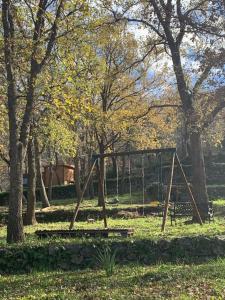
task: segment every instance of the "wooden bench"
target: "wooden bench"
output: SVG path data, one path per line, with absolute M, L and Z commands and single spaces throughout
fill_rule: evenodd
M 176 225 L 176 219 L 180 217 L 191 217 L 193 216 L 193 212 L 192 203 L 190 202 L 174 202 L 170 204 L 169 210 L 171 222 L 171 226 L 173 225 L 173 221 L 174 221 Z M 212 202 L 210 200 L 208 208 L 208 220 L 209 222 L 214 221 L 214 215 Z
M 81 237 L 85 236 L 86 237 L 103 237 L 107 238 L 110 234 L 117 234 L 121 236 L 126 237 L 133 235 L 134 231 L 133 229 L 129 228 L 130 229 L 111 228 L 109 229 L 86 229 L 66 230 L 48 230 L 36 231 L 35 233 L 39 238 L 58 237 L 70 238 L 73 237 Z

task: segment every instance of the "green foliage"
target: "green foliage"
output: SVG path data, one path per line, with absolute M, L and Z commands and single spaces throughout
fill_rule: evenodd
M 112 249 L 108 246 L 110 245 L 105 245 L 102 247 L 97 249 L 97 252 L 96 259 L 98 263 L 105 271 L 107 277 L 109 277 L 113 275 L 114 270 L 115 266 L 116 250 L 112 251 Z

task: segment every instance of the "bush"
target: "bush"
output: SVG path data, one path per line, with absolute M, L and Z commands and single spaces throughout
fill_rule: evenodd
M 108 277 L 112 276 L 114 271 L 115 265 L 116 250 L 112 251 L 110 247 L 107 245 L 102 248 L 97 249 L 97 252 L 96 259 L 99 264 L 105 271 L 107 277 Z

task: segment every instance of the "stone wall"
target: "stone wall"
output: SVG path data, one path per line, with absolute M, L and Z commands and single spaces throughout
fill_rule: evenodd
M 200 262 L 208 259 L 221 257 L 225 257 L 225 236 L 205 237 L 207 236 L 197 236 L 195 237 L 185 237 L 168 240 L 161 240 L 155 241 L 147 239 L 139 240 L 128 239 L 100 240 L 85 240 L 74 242 L 63 243 L 59 241 L 54 243 L 34 246 L 24 245 L 26 246 L 13 246 L 4 248 L 0 248 L 0 273 L 7 273 L 29 272 L 33 270 L 54 269 L 75 270 L 85 268 L 93 268 L 97 267 L 96 256 L 97 250 L 107 244 L 113 251 L 116 250 L 116 264 L 136 263 L 149 265 L 161 262 Z

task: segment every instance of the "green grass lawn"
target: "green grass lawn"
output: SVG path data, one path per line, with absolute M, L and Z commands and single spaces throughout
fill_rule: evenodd
M 206 300 L 225 299 L 225 259 L 220 259 L 211 261 L 207 263 L 195 264 L 164 264 L 160 263 L 151 266 L 131 265 L 123 266 L 119 265 L 115 267 L 115 271 L 112 277 L 107 277 L 101 268 L 95 270 L 69 271 L 54 271 L 44 270 L 41 272 L 33 272 L 29 274 L 5 275 L 0 275 L 0 299 L 6 300 L 15 299 L 27 300 L 30 299 L 69 299 L 90 299 L 88 300 L 109 299 L 117 300 L 124 299 L 182 299 L 199 299 Z M 134 236 L 128 239 L 151 239 L 155 240 L 163 238 L 170 239 L 175 237 L 205 235 L 209 236 L 220 235 L 225 235 L 225 221 L 224 216 L 225 200 L 218 200 L 214 202 L 217 216 L 214 223 L 207 223 L 202 226 L 195 224 L 186 224 L 184 219 L 179 219 L 177 226 L 170 226 L 169 218 L 165 233 L 161 233 L 161 228 L 162 218 L 155 216 L 145 217 L 141 217 L 133 219 L 108 219 L 108 227 L 130 227 L 135 229 Z M 53 239 L 40 240 L 35 237 L 34 232 L 39 229 L 68 229 L 68 223 L 62 222 L 56 222 L 58 223 L 40 224 L 25 227 L 26 239 L 25 244 L 36 245 L 47 243 L 52 243 Z M 77 228 L 103 228 L 103 221 L 97 221 L 92 224 L 85 222 L 79 222 L 76 224 Z M 55 201 L 54 209 L 61 207 L 73 207 L 72 200 L 66 201 Z M 0 227 L 0 245 L 5 246 L 6 230 L 6 226 Z M 83 239 L 56 239 L 53 243 L 62 243 L 67 241 L 80 243 Z M 95 207 L 96 203 L 87 201 L 85 205 Z M 125 205 L 129 205 L 125 202 L 118 205 Z
M 161 233 L 162 218 L 157 216 L 142 217 L 131 219 L 108 219 L 108 227 L 115 228 L 115 227 L 126 228 L 132 228 L 135 230 L 132 239 L 138 239 L 147 238 L 156 240 L 162 238 L 171 239 L 175 237 L 188 236 L 205 235 L 209 236 L 225 234 L 225 200 L 221 199 L 214 201 L 215 213 L 219 217 L 215 217 L 215 221 L 210 223 L 205 223 L 202 227 L 198 224 L 188 224 L 184 223 L 189 219 L 178 219 L 178 222 L 176 226 L 171 226 L 169 216 L 168 219 L 165 233 Z M 34 226 L 25 226 L 26 239 L 26 243 L 32 244 L 52 242 L 48 240 L 38 240 L 34 233 L 36 230 L 55 229 L 68 229 L 70 223 L 64 222 L 57 222 L 53 223 L 41 223 Z M 94 223 L 80 222 L 76 222 L 76 228 L 103 228 L 103 221 L 96 220 Z M 53 203 L 55 204 L 51 209 L 61 209 L 61 207 L 68 210 L 67 206 L 72 207 L 72 200 L 58 200 Z M 0 245 L 5 245 L 6 233 L 6 226 L 2 226 L 0 229 Z M 90 200 L 87 208 L 90 204 L 94 208 L 96 203 L 90 203 Z M 73 240 L 81 242 L 78 238 Z M 122 209 L 124 204 L 120 204 Z M 85 209 L 83 206 L 81 209 Z
M 106 277 L 105 272 L 99 269 L 71 272 L 60 271 L 50 272 L 47 271 L 23 275 L 0 276 L 0 297 L 5 300 L 16 299 L 26 300 L 30 299 L 47 300 L 53 299 L 94 300 L 103 299 L 107 300 L 138 299 L 175 299 L 179 300 L 190 299 L 200 299 L 204 300 L 211 299 L 225 299 L 225 260 L 219 260 L 197 265 L 171 264 L 161 264 L 150 266 L 129 265 L 125 267 L 116 267 L 114 274 L 110 277 Z
M 162 218 L 156 217 L 150 216 L 152 217 L 143 217 L 132 219 L 108 219 L 108 227 L 113 228 L 134 228 L 134 235 L 129 239 L 142 239 L 146 238 L 156 240 L 162 238 L 171 239 L 175 237 L 188 236 L 204 235 L 211 236 L 225 234 L 225 218 L 215 218 L 215 222 L 209 223 L 205 223 L 202 227 L 198 224 L 185 224 L 186 219 L 179 219 L 177 226 L 171 226 L 169 220 L 166 229 L 165 233 L 161 233 L 161 226 Z M 25 226 L 26 239 L 26 243 L 33 244 L 48 243 L 52 241 L 48 239 L 40 240 L 34 235 L 35 230 L 56 229 L 68 229 L 69 223 L 65 222 L 59 222 L 55 223 L 41 223 L 34 226 Z M 96 221 L 95 223 L 79 222 L 76 224 L 76 228 L 103 228 L 103 221 Z M 0 245 L 5 245 L 6 231 L 6 226 L 0 228 Z M 80 242 L 79 238 L 74 239 L 74 241 Z M 58 241 L 64 241 L 61 237 Z M 116 239 L 124 239 L 118 237 Z
M 119 196 L 119 203 L 117 204 L 112 205 L 108 204 L 106 205 L 108 209 L 111 209 L 116 207 L 119 208 L 125 208 L 134 206 L 136 207 L 141 206 L 143 205 L 143 201 L 142 196 L 140 193 L 134 193 L 132 194 L 132 198 L 131 200 L 129 194 L 126 194 Z M 75 205 L 76 199 L 65 199 L 61 200 L 59 199 L 60 200 L 55 200 L 51 201 L 51 208 L 48 209 L 50 210 L 61 209 L 65 210 L 69 210 L 74 209 Z M 85 198 L 81 205 L 81 209 L 88 209 L 93 208 L 91 209 L 102 210 L 100 209 L 102 208 L 97 206 L 98 202 L 97 198 L 95 198 L 91 200 Z M 111 202 L 115 197 L 115 195 L 111 195 L 107 197 L 106 201 Z M 41 204 L 39 201 L 37 204 L 37 209 L 41 211 Z M 149 205 L 149 201 L 147 198 L 145 201 L 145 205 Z
M 127 194 L 123 195 L 119 197 L 119 203 L 117 204 L 112 205 L 108 204 L 105 206 L 109 209 L 118 208 L 118 209 L 122 209 L 130 207 L 136 207 L 143 206 L 142 194 L 141 196 L 140 193 L 134 193 L 132 196 L 132 200 L 131 200 L 129 195 Z M 47 210 L 59 210 L 61 209 L 66 210 L 70 210 L 74 209 L 75 205 L 75 199 L 64 199 L 62 200 L 53 200 L 51 203 L 51 207 L 46 209 Z M 214 209 L 216 214 L 223 214 L 225 217 L 225 199 L 214 199 L 213 202 Z M 91 200 L 85 199 L 82 203 L 80 207 L 82 210 L 93 208 L 91 209 L 102 210 L 100 209 L 102 208 L 97 206 L 97 198 L 95 198 Z M 37 211 L 43 210 L 41 208 L 41 204 L 39 201 L 37 204 Z M 145 205 L 147 206 L 151 203 L 150 202 L 147 198 L 145 201 Z M 114 197 L 109 195 L 108 199 L 109 203 Z M 5 211 L 7 209 L 3 207 L 3 208 L 0 208 L 1 213 L 1 209 Z

